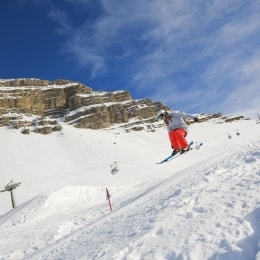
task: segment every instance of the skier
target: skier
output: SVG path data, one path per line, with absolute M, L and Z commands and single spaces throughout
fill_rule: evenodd
M 184 121 L 183 118 L 188 118 L 192 119 L 197 122 L 198 118 L 197 117 L 183 112 L 177 111 L 171 111 L 160 110 L 157 114 L 157 118 L 159 119 L 163 119 L 165 124 L 166 124 L 171 144 L 171 146 L 173 149 L 172 155 L 174 155 L 178 153 L 178 152 L 183 153 L 189 150 L 190 148 L 188 143 L 185 137 L 186 137 L 187 133 L 188 133 L 187 126 Z

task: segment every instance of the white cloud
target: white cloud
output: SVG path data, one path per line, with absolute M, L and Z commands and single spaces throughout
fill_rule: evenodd
M 68 18 L 69 13 L 61 10 L 53 10 L 48 15 L 56 22 L 59 33 L 67 34 L 68 39 L 65 45 L 65 52 L 75 59 L 81 67 L 87 67 L 90 71 L 90 78 L 106 76 L 123 65 L 126 69 L 122 72 L 130 79 L 129 86 L 135 86 L 134 92 L 147 94 L 170 105 L 185 106 L 189 109 L 209 109 L 211 113 L 229 109 L 235 111 L 240 108 L 239 103 L 245 100 L 248 104 L 247 111 L 259 103 L 259 96 L 253 92 L 257 90 L 259 79 L 259 50 L 260 21 L 259 17 L 260 5 L 259 1 L 235 0 L 194 1 L 190 0 L 179 1 L 171 0 L 140 0 L 136 1 L 100 0 L 98 10 L 94 19 L 90 21 L 86 12 L 86 18 L 75 28 Z M 78 1 L 65 0 L 76 8 L 77 6 L 88 7 L 94 2 L 77 0 Z M 117 64 L 118 67 L 109 67 L 111 63 Z M 239 93 L 243 93 L 243 97 L 239 98 Z
M 88 51 L 86 51 L 86 47 L 87 43 L 84 43 L 85 39 L 81 39 L 80 37 L 76 37 L 67 42 L 65 52 L 70 53 L 72 53 L 76 60 L 77 60 L 78 66 L 83 67 L 87 66 L 91 69 L 91 73 L 90 77 L 93 78 L 94 77 L 101 72 L 105 70 L 104 58 L 103 60 L 98 54 L 97 56 L 95 47 L 91 52 L 91 43 L 88 47 Z
M 48 17 L 52 19 L 53 21 L 57 23 L 57 30 L 56 30 L 58 34 L 67 34 L 72 32 L 72 27 L 70 23 L 66 12 L 57 9 L 53 9 L 48 13 Z

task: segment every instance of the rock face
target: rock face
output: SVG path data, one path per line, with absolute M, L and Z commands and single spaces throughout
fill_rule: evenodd
M 74 95 L 71 99 L 69 103 L 71 113 L 70 111 L 66 117 L 65 122 L 73 122 L 77 127 L 84 128 L 89 128 L 96 129 L 105 128 L 110 126 L 116 123 L 128 123 L 131 118 L 139 118 L 140 120 L 150 118 L 156 115 L 156 112 L 162 107 L 166 107 L 159 103 L 153 103 L 150 99 L 133 100 L 129 92 L 127 91 L 116 91 L 114 92 L 93 92 L 88 94 Z
M 62 80 L 52 81 L 32 79 L 23 79 L 17 80 L 0 81 L 0 115 L 6 114 L 11 111 L 20 112 L 27 114 L 33 114 L 43 116 L 51 115 L 56 114 L 58 115 L 62 113 L 64 109 L 67 109 L 70 97 L 78 93 L 89 92 L 93 90 L 86 87 L 79 83 L 75 83 L 68 81 Z
M 155 117 L 156 113 L 159 109 L 169 109 L 160 102 L 153 102 L 148 99 L 133 100 L 128 91 L 98 92 L 94 91 L 90 88 L 78 82 L 74 82 L 66 80 L 58 80 L 52 81 L 36 79 L 15 79 L 13 80 L 0 80 L 0 126 L 9 126 L 15 128 L 23 128 L 22 132 L 27 134 L 33 131 L 40 133 L 47 134 L 61 129 L 60 123 L 71 124 L 79 128 L 84 128 L 99 129 L 109 127 L 116 123 L 128 123 L 131 118 L 137 122 L 147 120 L 153 121 Z

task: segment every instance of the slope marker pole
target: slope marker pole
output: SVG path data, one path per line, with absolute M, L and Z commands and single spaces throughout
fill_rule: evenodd
M 110 209 L 110 211 L 112 211 L 112 207 L 110 199 L 111 197 L 107 188 L 106 189 L 106 197 L 108 201 Z

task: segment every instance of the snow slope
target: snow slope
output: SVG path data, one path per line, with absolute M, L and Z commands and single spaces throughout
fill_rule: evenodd
M 165 127 L 158 127 L 155 132 L 142 131 L 126 133 L 119 127 L 99 131 L 78 129 L 65 125 L 62 132 L 46 136 L 34 134 L 27 136 L 0 127 L 1 140 L 1 179 L 0 186 L 3 187 L 11 180 L 22 183 L 14 192 L 17 208 L 10 210 L 11 205 L 9 192 L 0 193 L 0 259 L 154 259 L 254 259 L 260 260 L 260 203 L 259 199 L 260 171 L 260 125 L 252 120 L 237 121 L 230 123 L 221 123 L 213 121 L 191 125 L 188 139 L 204 143 L 200 150 L 194 150 L 162 165 L 155 164 L 169 154 L 171 150 Z M 110 192 L 113 211 L 111 213 L 106 198 L 106 186 Z M 116 161 L 119 170 L 115 175 L 111 174 L 111 169 Z

